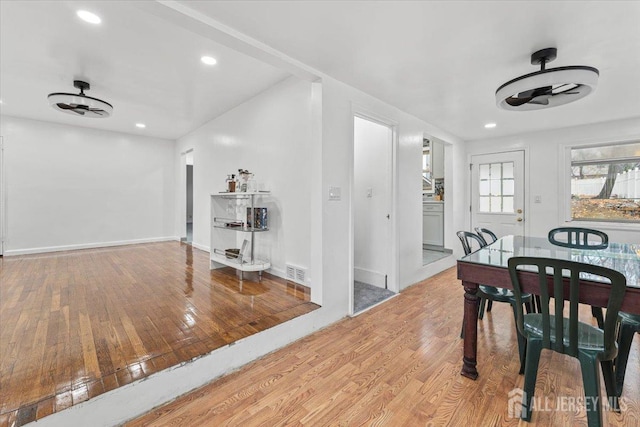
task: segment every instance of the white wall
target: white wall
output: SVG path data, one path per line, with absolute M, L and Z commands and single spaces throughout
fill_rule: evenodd
M 454 256 L 445 259 L 441 262 L 426 266 L 422 266 L 422 200 L 421 171 L 422 141 L 424 132 L 434 136 L 445 143 L 445 179 L 451 191 L 445 202 L 445 247 L 456 248 L 454 231 L 462 227 L 462 216 L 454 216 L 454 212 L 461 212 L 464 200 L 462 191 L 456 191 L 464 185 L 461 180 L 467 177 L 457 169 L 457 165 L 464 160 L 464 143 L 453 136 L 388 104 L 333 79 L 324 76 L 323 81 L 322 119 L 322 172 L 323 236 L 322 240 L 323 262 L 324 303 L 343 310 L 348 310 L 349 282 L 349 261 L 352 257 L 353 243 L 350 239 L 352 229 L 351 214 L 352 210 L 350 188 L 353 171 L 353 111 L 365 111 L 397 124 L 396 174 L 394 178 L 396 203 L 396 210 L 392 215 L 397 237 L 395 249 L 398 258 L 397 285 L 400 290 L 455 264 Z M 327 191 L 330 186 L 342 188 L 342 201 L 329 201 Z
M 525 207 L 526 233 L 532 236 L 546 237 L 549 230 L 555 227 L 572 224 L 564 222 L 563 210 L 564 196 L 564 187 L 568 182 L 562 162 L 564 147 L 574 145 L 598 144 L 636 140 L 640 139 L 640 119 L 629 119 L 618 121 L 592 124 L 585 126 L 567 128 L 550 131 L 526 134 L 490 140 L 475 141 L 467 144 L 468 155 L 493 153 L 518 149 L 524 149 L 526 154 L 525 189 Z M 608 233 L 611 241 L 620 242 L 637 243 L 640 238 L 640 224 L 617 225 L 609 223 L 581 222 L 576 225 L 600 229 Z M 467 211 L 465 218 L 465 224 L 468 229 L 470 219 Z M 535 196 L 541 196 L 541 203 L 534 203 Z M 468 183 L 465 194 L 469 194 Z M 469 161 L 467 157 L 467 171 Z
M 0 133 L 4 138 L 5 151 L 7 216 L 6 254 L 13 254 L 101 246 L 120 243 L 161 240 L 174 238 L 174 141 L 165 140 L 18 118 L 2 116 L 0 120 Z
M 178 153 L 194 148 L 194 245 L 204 249 L 210 250 L 210 194 L 225 190 L 225 180 L 228 174 L 237 173 L 238 169 L 246 169 L 255 174 L 255 179 L 260 187 L 271 191 L 272 195 L 260 202 L 259 206 L 268 208 L 269 231 L 256 236 L 256 254 L 269 259 L 272 264 L 272 272 L 283 276 L 286 262 L 305 268 L 310 268 L 310 182 L 309 169 L 312 161 L 309 155 L 311 144 L 311 83 L 294 78 L 290 78 L 209 122 L 178 140 L 177 147 Z

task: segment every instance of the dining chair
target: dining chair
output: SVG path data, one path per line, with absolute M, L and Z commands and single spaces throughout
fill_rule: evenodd
M 619 314 L 619 326 L 617 342 L 618 346 L 618 355 L 614 362 L 615 375 L 616 379 L 617 395 L 621 397 L 626 369 L 632 343 L 634 338 L 635 333 L 640 333 L 640 315 L 621 312 Z
M 483 319 L 484 313 L 484 305 L 486 301 L 492 301 L 508 303 L 512 306 L 515 320 L 516 306 L 517 303 L 514 294 L 512 290 L 485 285 L 479 285 L 477 295 L 480 300 L 479 302 L 478 315 L 479 319 Z M 466 256 L 485 246 L 486 242 L 480 237 L 472 232 L 462 231 L 456 233 L 462 244 Z M 526 345 L 524 336 L 516 330 L 520 361 L 520 375 L 524 372 L 525 347 Z M 524 293 L 521 297 L 521 304 L 525 304 L 528 313 L 532 312 L 532 295 Z M 473 250 L 473 242 L 477 243 L 478 249 Z M 463 326 L 460 336 L 464 337 L 464 321 Z
M 474 229 L 477 235 L 481 238 L 485 245 L 485 246 L 496 241 L 497 241 L 497 237 L 495 233 L 488 229 L 480 227 L 475 227 Z M 486 311 L 491 313 L 492 307 L 492 300 L 488 300 L 486 304 Z M 485 237 L 485 233 L 489 237 L 487 238 Z M 485 312 L 483 308 L 482 313 Z
M 474 229 L 477 235 L 480 237 L 488 244 L 492 243 L 498 240 L 497 236 L 495 233 L 488 229 L 480 227 L 475 227 Z M 485 237 L 485 233 L 492 240 L 490 241 Z
M 548 236 L 548 240 L 554 245 L 571 248 L 582 249 L 594 249 L 592 250 L 605 249 L 608 247 L 608 235 L 601 231 L 587 228 L 571 227 L 559 227 L 549 231 Z M 604 319 L 602 309 L 603 308 L 591 306 L 592 315 L 596 320 L 599 328 L 603 328 Z M 589 238 L 595 236 L 595 240 Z
M 626 290 L 626 278 L 622 273 L 608 268 L 566 260 L 531 257 L 512 257 L 507 261 L 516 301 L 522 303 L 523 281 L 534 284 L 537 280 L 541 295 L 542 309 L 540 313 L 524 314 L 521 306 L 516 305 L 516 321 L 518 329 L 526 338 L 525 375 L 521 419 L 530 422 L 533 409 L 532 405 L 541 351 L 544 348 L 577 358 L 580 363 L 584 387 L 588 427 L 602 426 L 602 420 L 599 370 L 602 369 L 607 394 L 614 409 L 618 410 L 617 397 L 613 362 L 617 354 L 616 333 L 617 318 Z M 604 329 L 600 329 L 578 320 L 578 308 L 580 296 L 580 276 L 583 272 L 604 278 L 610 282 L 610 287 Z M 569 308 L 569 317 L 565 318 L 563 314 L 565 298 L 554 298 L 554 315 L 550 314 L 550 287 L 555 295 L 568 296 Z M 568 276 L 563 276 L 563 270 Z
M 593 229 L 576 227 L 560 227 L 549 230 L 548 237 L 549 241 L 554 245 L 572 248 L 585 249 L 604 249 L 608 247 L 608 235 L 601 231 Z

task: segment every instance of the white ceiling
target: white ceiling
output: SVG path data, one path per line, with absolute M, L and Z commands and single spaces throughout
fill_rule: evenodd
M 4 1 L 0 2 L 0 93 L 2 114 L 68 124 L 171 139 L 178 138 L 289 76 L 290 74 L 168 22 L 134 6 L 135 2 L 55 1 Z M 114 116 L 104 119 L 81 118 L 59 112 L 48 106 L 47 95 L 53 92 L 79 93 L 73 86 L 73 79 L 87 79 L 92 86 L 87 95 L 105 100 L 114 106 Z M 92 11 L 102 18 L 102 24 L 92 25 L 80 20 L 75 14 L 80 9 Z M 204 55 L 209 55 L 219 60 L 216 66 L 206 66 L 199 59 Z M 147 124 L 145 130 L 134 127 L 137 122 Z
M 279 68 L 278 52 L 267 52 L 269 47 L 337 79 L 369 93 L 463 139 L 473 140 L 640 116 L 640 2 L 636 1 L 456 1 L 393 2 L 361 1 L 283 1 L 149 2 L 42 1 L 4 1 L 0 1 L 0 93 L 2 114 L 174 139 L 178 138 L 294 73 L 291 68 Z M 537 70 L 528 60 L 532 51 L 551 46 L 558 48 L 558 59 L 549 66 L 586 65 L 597 67 L 601 75 L 597 92 L 577 102 L 548 110 L 521 112 L 501 111 L 495 105 L 494 90 L 508 79 Z M 71 81 L 82 76 L 93 85 L 88 94 L 114 104 L 114 116 L 108 119 L 81 119 L 50 109 L 45 96 L 52 92 L 76 92 Z M 250 49 L 231 50 L 239 43 L 227 35 L 236 30 L 265 44 L 261 53 L 254 42 Z M 103 23 L 96 27 L 79 20 L 74 11 L 83 8 L 101 15 Z M 212 23 L 229 27 L 225 36 L 203 30 L 203 18 L 212 18 Z M 219 59 L 215 67 L 206 67 L 198 60 L 204 53 Z M 482 126 L 493 120 L 499 126 L 489 131 Z M 138 121 L 148 124 L 144 131 L 133 127 Z M 186 15 L 202 14 L 198 24 Z M 158 9 L 171 9 L 171 13 L 160 13 Z M 271 65 L 255 58 L 267 59 Z
M 373 95 L 466 140 L 473 140 L 640 116 L 640 1 L 529 1 L 252 1 L 180 2 L 331 76 Z M 503 82 L 538 69 L 530 64 L 530 53 L 545 47 L 558 47 L 558 59 L 549 66 L 588 65 L 600 69 L 600 80 L 596 92 L 577 102 L 548 110 L 517 112 L 499 110 L 495 105 L 495 91 Z M 495 122 L 499 125 L 490 131 L 483 128 L 486 122 Z

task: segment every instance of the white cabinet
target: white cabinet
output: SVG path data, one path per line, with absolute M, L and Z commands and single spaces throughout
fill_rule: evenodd
M 255 252 L 256 238 L 260 234 L 268 231 L 266 209 L 258 206 L 264 197 L 269 196 L 268 192 L 226 192 L 211 194 L 211 232 L 210 255 L 211 269 L 220 268 L 226 266 L 232 267 L 239 271 L 242 280 L 242 272 L 260 272 L 267 269 L 271 266 L 269 261 L 259 258 Z M 235 249 L 238 253 L 230 251 Z
M 423 247 L 427 248 L 432 247 L 436 247 L 440 248 L 444 246 L 444 207 L 443 203 L 434 202 L 423 203 Z

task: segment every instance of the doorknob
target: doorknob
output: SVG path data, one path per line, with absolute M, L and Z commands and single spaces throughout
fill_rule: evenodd
M 523 220 L 523 218 L 522 217 L 518 217 L 517 220 L 518 222 L 522 222 Z
M 517 209 L 517 213 L 520 214 L 523 212 L 522 209 Z

